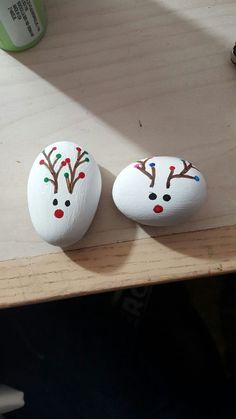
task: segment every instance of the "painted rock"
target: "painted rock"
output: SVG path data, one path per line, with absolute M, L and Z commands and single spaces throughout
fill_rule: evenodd
M 33 164 L 29 175 L 28 184 L 28 203 L 31 219 L 35 229 L 42 239 L 54 245 L 66 247 L 76 242 L 81 239 L 88 229 L 95 215 L 101 192 L 101 176 L 100 171 L 92 155 L 74 143 L 63 141 L 52 144 L 44 149 L 38 156 Z
M 162 156 L 147 158 L 133 163 L 123 169 L 116 179 L 113 186 L 113 199 L 118 209 L 127 217 L 139 223 L 154 226 L 166 226 L 179 223 L 184 221 L 198 211 L 206 197 L 207 191 L 205 179 L 200 171 L 191 163 L 185 160 L 179 158 Z

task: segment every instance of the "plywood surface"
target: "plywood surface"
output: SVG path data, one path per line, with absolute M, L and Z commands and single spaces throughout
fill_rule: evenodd
M 171 239 L 171 234 L 222 227 L 236 224 L 236 201 L 235 197 L 236 177 L 236 102 L 235 98 L 236 80 L 236 69 L 230 62 L 230 51 L 235 40 L 235 25 L 236 3 L 225 0 L 168 0 L 164 1 L 116 0 L 94 2 L 85 0 L 46 0 L 49 22 L 47 34 L 38 46 L 23 53 L 11 54 L 0 51 L 0 186 L 1 194 L 0 217 L 0 261 L 9 260 L 9 265 L 33 258 L 59 258 L 62 264 L 65 258 L 61 250 L 42 242 L 33 229 L 27 211 L 26 190 L 27 178 L 32 162 L 41 149 L 52 142 L 66 139 L 75 141 L 84 146 L 92 153 L 101 167 L 103 180 L 103 193 L 96 217 L 89 232 L 75 248 L 99 248 L 103 245 L 110 245 L 113 250 L 117 243 L 128 243 L 130 248 L 149 241 L 151 236 L 167 236 Z M 157 155 L 176 155 L 193 161 L 203 172 L 208 180 L 209 194 L 207 203 L 196 217 L 186 224 L 169 229 L 142 228 L 127 220 L 115 209 L 111 199 L 111 189 L 115 177 L 123 167 L 139 158 Z M 102 289 L 102 278 L 98 275 L 94 290 Z M 137 273 L 130 270 L 129 275 L 130 284 L 134 283 Z M 44 298 L 50 298 L 57 294 L 53 286 Z M 162 260 L 169 260 L 169 247 L 165 247 Z M 170 274 L 167 264 L 165 278 Z M 0 275 L 6 280 L 4 269 Z M 122 281 L 118 279 L 117 286 L 122 286 Z M 188 255 L 184 256 L 188 267 Z M 81 269 L 77 263 L 76 270 Z
M 0 268 L 4 276 L 4 280 L 0 281 L 0 307 L 7 307 L 22 304 L 26 304 L 99 292 L 134 286 L 149 285 L 163 282 L 200 277 L 206 275 L 215 275 L 235 271 L 236 263 L 236 226 L 227 228 L 215 229 L 165 236 L 160 239 L 151 238 L 138 240 L 134 242 L 124 242 L 117 244 L 77 250 L 61 254 L 51 254 L 28 258 L 23 258 L 4 262 L 0 262 Z

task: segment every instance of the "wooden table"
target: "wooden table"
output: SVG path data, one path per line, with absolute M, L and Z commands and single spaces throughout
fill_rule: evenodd
M 235 24 L 236 4 L 227 0 L 102 0 L 95 2 L 84 0 L 46 0 L 49 24 L 46 36 L 38 46 L 23 53 L 11 54 L 0 51 L 0 154 L 1 158 L 0 173 L 1 204 L 0 213 L 0 307 L 24 304 L 127 287 L 228 272 L 236 269 L 236 198 L 236 68 L 230 62 L 230 52 L 236 37 Z M 42 242 L 32 227 L 27 210 L 26 184 L 31 164 L 38 153 L 48 144 L 63 139 L 74 140 L 92 152 L 101 167 L 103 180 L 103 193 L 96 217 L 87 235 L 72 251 L 66 252 Z M 111 199 L 111 189 L 115 177 L 123 167 L 139 158 L 155 154 L 180 156 L 193 161 L 205 173 L 209 186 L 209 198 L 203 209 L 188 223 L 172 228 L 145 228 L 125 219 L 115 208 Z

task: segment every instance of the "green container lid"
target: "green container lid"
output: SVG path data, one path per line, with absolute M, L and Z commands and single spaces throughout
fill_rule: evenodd
M 39 42 L 40 39 L 44 36 L 46 28 L 46 15 L 44 6 L 42 0 L 0 0 L 0 48 L 9 51 L 21 51 L 32 47 Z

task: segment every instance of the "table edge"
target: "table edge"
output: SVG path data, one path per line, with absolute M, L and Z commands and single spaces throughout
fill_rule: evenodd
M 232 272 L 236 270 L 236 225 L 211 229 L 182 233 L 158 237 L 152 237 L 131 241 L 122 242 L 39 256 L 12 259 L 0 262 L 0 308 L 18 306 L 108 291 L 131 287 L 150 285 L 161 283 L 195 278 Z

